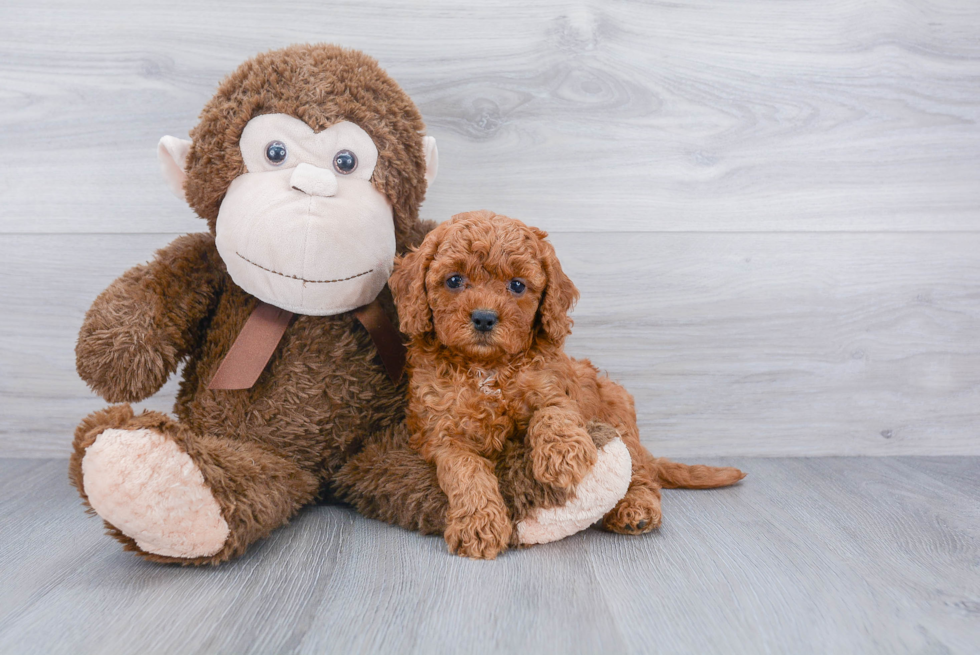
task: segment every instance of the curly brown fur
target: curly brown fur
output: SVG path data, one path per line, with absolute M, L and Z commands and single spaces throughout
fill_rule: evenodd
M 561 350 L 572 325 L 568 313 L 579 294 L 563 271 L 545 233 L 512 219 L 484 211 L 457 215 L 431 232 L 421 246 L 398 261 L 390 282 L 405 329 L 412 337 L 407 358 L 411 375 L 408 417 L 412 445 L 436 467 L 439 483 L 449 498 L 446 538 L 454 552 L 478 558 L 493 557 L 508 545 L 510 527 L 496 469 L 503 454 L 513 458 L 515 437 L 522 436 L 533 479 L 555 489 L 572 489 L 596 462 L 596 445 L 587 428 L 596 420 L 613 426 L 623 438 L 634 462 L 629 492 L 604 519 L 605 528 L 631 534 L 649 531 L 660 524 L 660 489 L 663 483 L 716 487 L 731 484 L 745 476 L 736 469 L 686 466 L 653 458 L 640 443 L 632 397 L 623 388 L 604 377 L 586 360 L 573 360 Z M 490 312 L 497 320 L 490 330 L 479 329 L 475 312 Z
M 448 501 L 443 493 L 432 493 L 438 486 L 434 468 L 424 462 L 416 451 L 408 446 L 408 431 L 403 423 L 378 433 L 366 446 L 339 469 L 333 479 L 333 490 L 339 497 L 351 499 L 353 507 L 363 515 L 427 534 L 443 534 Z

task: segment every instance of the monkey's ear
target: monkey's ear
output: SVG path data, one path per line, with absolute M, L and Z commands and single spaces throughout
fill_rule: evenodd
M 426 136 L 422 139 L 426 165 L 425 176 L 427 187 L 431 187 L 432 183 L 437 175 L 438 167 L 438 153 L 435 138 L 430 136 Z
M 400 331 L 410 336 L 420 335 L 433 329 L 431 310 L 429 305 L 425 280 L 430 266 L 434 259 L 447 224 L 443 223 L 432 231 L 418 248 L 396 259 L 394 271 L 389 279 L 389 284 L 398 312 Z
M 165 136 L 160 139 L 157 151 L 163 176 L 171 191 L 180 199 L 186 201 L 184 190 L 184 182 L 186 178 L 186 159 L 192 142 L 172 136 Z

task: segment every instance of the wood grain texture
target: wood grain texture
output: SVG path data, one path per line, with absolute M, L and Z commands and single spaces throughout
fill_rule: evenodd
M 353 652 L 464 653 L 542 652 L 593 653 L 975 653 L 980 639 L 980 495 L 978 458 L 730 459 L 750 476 L 735 488 L 705 492 L 665 491 L 665 522 L 659 532 L 636 539 L 590 530 L 555 544 L 507 553 L 495 562 L 476 562 L 447 555 L 442 541 L 366 520 L 344 507 L 313 507 L 235 562 L 213 568 L 184 568 L 143 563 L 102 534 L 100 521 L 84 514 L 66 480 L 64 461 L 0 460 L 0 577 L 0 653 L 349 653 Z
M 453 2 L 400 3 L 354 1 L 268 3 L 235 1 L 146 3 L 105 0 L 81 4 L 60 0 L 7 0 L 0 9 L 0 233 L 194 231 L 198 222 L 161 184 L 153 149 L 162 134 L 186 135 L 221 78 L 254 53 L 295 42 L 331 40 L 375 55 L 416 100 L 441 151 L 442 170 L 425 206 L 428 214 L 441 219 L 462 210 L 486 207 L 532 217 L 548 229 L 578 231 L 978 230 L 976 165 L 980 149 L 980 5 L 970 0 L 781 2 L 692 0 L 680 3 L 627 1 Z
M 980 234 L 751 234 L 633 233 L 629 234 L 559 234 L 552 237 L 563 265 L 582 291 L 569 353 L 590 358 L 635 394 L 643 441 L 657 454 L 680 457 L 721 455 L 936 454 L 980 455 L 980 257 Z M 0 242 L 0 286 L 5 309 L 0 316 L 0 448 L 4 457 L 68 456 L 71 432 L 82 416 L 104 405 L 75 375 L 73 346 L 83 315 L 95 296 L 126 268 L 145 260 L 174 236 L 162 235 L 9 235 Z M 173 382 L 145 405 L 169 412 L 175 387 Z
M 980 454 L 980 379 L 978 266 L 980 129 L 980 5 L 966 0 L 830 0 L 825 3 L 693 0 L 677 3 L 614 0 L 474 3 L 342 0 L 328 3 L 174 2 L 11 0 L 0 5 L 0 434 L 0 455 L 66 457 L 69 436 L 80 417 L 102 405 L 75 376 L 72 347 L 84 310 L 107 283 L 182 232 L 201 230 L 202 224 L 161 182 L 154 152 L 160 134 L 185 134 L 222 77 L 257 51 L 302 41 L 331 41 L 371 52 L 414 97 L 440 146 L 442 169 L 422 213 L 439 221 L 458 211 L 487 207 L 548 229 L 583 292 L 570 351 L 593 359 L 635 393 L 645 442 L 665 455 Z M 143 406 L 169 410 L 174 383 Z

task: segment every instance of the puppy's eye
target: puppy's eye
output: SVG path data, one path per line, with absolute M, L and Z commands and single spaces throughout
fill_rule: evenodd
M 518 279 L 514 279 L 509 282 L 508 287 L 509 290 L 516 295 L 520 295 L 524 293 L 526 289 L 526 286 L 524 282 Z
M 462 276 L 458 274 L 453 274 L 447 278 L 445 283 L 447 288 L 452 289 L 457 289 L 462 287 L 464 281 Z
M 272 165 L 279 166 L 286 160 L 287 154 L 287 150 L 285 144 L 280 141 L 273 141 L 266 145 L 265 153 L 265 157 Z
M 337 172 L 343 175 L 347 175 L 353 172 L 357 166 L 357 157 L 352 151 L 344 149 L 338 152 L 335 156 L 333 162 L 334 167 Z

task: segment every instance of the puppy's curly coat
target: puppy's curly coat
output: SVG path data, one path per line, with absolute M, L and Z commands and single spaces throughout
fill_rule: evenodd
M 632 479 L 625 497 L 603 519 L 605 529 L 626 534 L 646 533 L 661 523 L 660 487 L 710 488 L 733 484 L 745 476 L 739 469 L 684 465 L 653 457 L 640 443 L 633 398 L 624 388 L 599 373 L 589 361 L 569 358 L 562 349 L 573 323 L 567 314 L 578 297 L 577 289 L 563 271 L 545 232 L 487 210 L 456 215 L 431 232 L 418 249 L 401 258 L 390 281 L 404 332 L 412 337 L 407 358 L 411 375 L 408 420 L 415 448 L 437 468 L 438 481 L 450 500 L 445 537 L 452 552 L 475 558 L 493 558 L 511 543 L 511 522 L 496 474 L 496 463 L 521 436 L 534 478 L 548 489 L 571 491 L 596 462 L 597 446 L 587 428 L 593 420 L 612 425 L 623 439 L 632 457 Z

